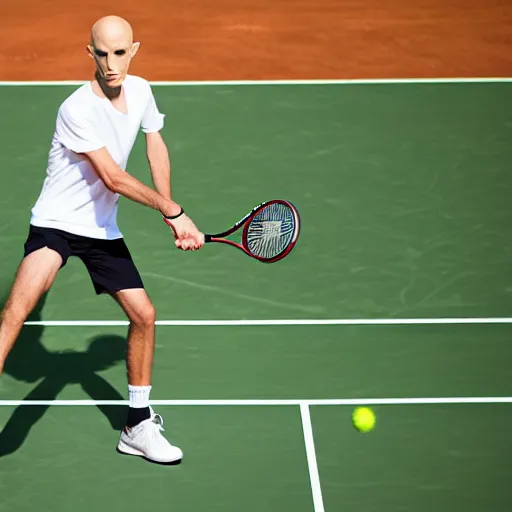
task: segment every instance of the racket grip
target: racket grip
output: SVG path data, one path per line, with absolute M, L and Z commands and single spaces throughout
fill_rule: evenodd
M 204 242 L 206 243 L 210 243 L 212 238 L 212 235 L 208 234 L 205 234 L 204 237 Z

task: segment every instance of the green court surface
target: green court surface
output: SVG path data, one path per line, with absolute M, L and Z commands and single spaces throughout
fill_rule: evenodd
M 289 257 L 274 265 L 262 265 L 229 247 L 208 246 L 192 254 L 175 251 L 169 230 L 154 211 L 122 199 L 119 223 L 162 321 L 200 321 L 200 325 L 158 325 L 152 397 L 165 422 L 166 434 L 185 451 L 183 464 L 169 469 L 115 453 L 127 396 L 124 360 L 126 325 L 100 325 L 103 320 L 125 320 L 111 298 L 96 297 L 82 263 L 71 259 L 30 319 L 41 324 L 25 326 L 0 380 L 0 510 L 94 510 L 125 511 L 164 507 L 177 511 L 446 511 L 506 511 L 510 502 L 512 407 L 511 390 L 512 209 L 510 205 L 512 145 L 512 86 L 504 83 L 153 87 L 160 109 L 167 115 L 164 133 L 172 154 L 174 195 L 203 231 L 222 231 L 262 200 L 281 197 L 296 203 L 304 223 L 298 245 Z M 69 86 L 0 87 L 0 189 L 4 191 L 0 229 L 0 292 L 5 296 L 22 253 L 32 206 L 41 188 L 57 107 L 75 87 Z M 354 406 L 366 400 L 374 403 L 378 426 L 369 434 L 355 432 L 349 419 Z M 405 319 L 404 325 L 312 325 L 313 319 Z M 141 136 L 132 154 L 128 170 L 146 183 L 151 183 Z M 490 319 L 503 318 L 501 323 L 426 324 L 440 318 Z M 241 325 L 208 325 L 209 320 L 242 320 Z M 72 321 L 72 326 L 52 326 L 50 321 Z M 268 325 L 250 325 L 250 320 L 266 320 Z M 287 318 L 291 325 L 272 325 Z M 407 325 L 407 318 L 425 322 Z

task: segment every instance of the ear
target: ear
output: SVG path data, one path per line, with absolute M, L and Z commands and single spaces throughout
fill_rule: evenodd
M 87 45 L 86 49 L 89 56 L 94 59 L 94 50 L 92 46 L 91 45 Z
M 133 58 L 136 54 L 137 53 L 140 46 L 140 42 L 135 42 L 132 44 L 131 53 L 131 58 Z

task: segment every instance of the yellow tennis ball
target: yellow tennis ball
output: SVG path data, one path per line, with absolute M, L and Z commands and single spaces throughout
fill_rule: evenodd
M 371 431 L 374 427 L 376 422 L 376 418 L 375 414 L 371 408 L 365 407 L 357 407 L 353 412 L 352 417 L 352 421 L 353 425 L 358 431 L 363 432 L 367 432 Z

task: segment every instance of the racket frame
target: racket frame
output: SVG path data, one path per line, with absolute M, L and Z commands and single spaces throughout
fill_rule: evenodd
M 291 202 L 284 200 L 277 199 L 263 202 L 255 207 L 229 229 L 223 232 L 215 234 L 205 234 L 205 243 L 224 243 L 240 249 L 249 256 L 264 263 L 271 263 L 279 261 L 288 255 L 293 249 L 298 239 L 300 231 L 300 217 L 297 209 Z M 290 208 L 294 217 L 295 224 L 295 228 L 292 240 L 286 247 L 286 248 L 277 255 L 272 258 L 265 258 L 257 255 L 248 250 L 246 246 L 247 234 L 250 223 L 255 216 L 262 210 L 273 204 L 282 204 Z M 242 233 L 242 244 L 236 242 L 225 238 L 239 229 L 243 224 L 244 226 Z

